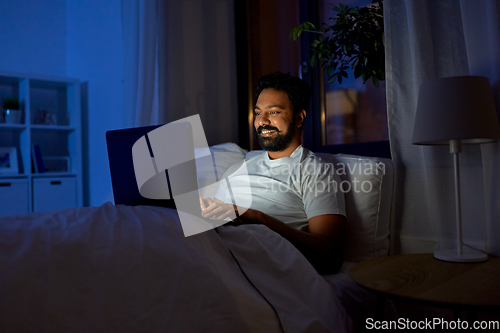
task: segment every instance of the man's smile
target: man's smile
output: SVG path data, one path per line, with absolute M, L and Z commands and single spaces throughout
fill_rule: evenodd
M 275 134 L 280 132 L 277 128 L 269 126 L 261 126 L 257 129 L 257 133 L 262 137 L 269 137 L 275 135 Z
M 276 130 L 262 130 L 260 134 L 262 135 L 260 136 L 267 137 L 268 137 L 276 133 Z

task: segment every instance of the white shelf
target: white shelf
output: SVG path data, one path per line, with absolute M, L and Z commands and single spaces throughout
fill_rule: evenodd
M 68 172 L 45 172 L 43 173 L 33 173 L 31 176 L 34 178 L 41 178 L 60 177 L 66 177 L 77 176 L 77 174 L 76 173 Z
M 51 195 L 55 205 L 59 201 L 63 204 L 56 207 L 71 206 L 83 206 L 82 160 L 80 112 L 80 82 L 76 79 L 4 72 L 0 71 L 0 102 L 5 98 L 12 97 L 18 97 L 21 102 L 23 114 L 20 124 L 7 124 L 2 122 L 3 117 L 0 117 L 0 147 L 16 147 L 17 151 L 19 174 L 0 174 L 0 181 L 6 182 L 10 179 L 15 180 L 26 180 L 28 188 L 28 211 L 34 211 L 34 182 L 40 180 L 48 178 L 56 182 L 58 177 L 66 183 L 70 180 L 72 185 L 74 180 L 75 194 L 74 199 L 68 200 L 64 191 L 59 193 L 57 187 L 49 189 L 46 195 Z M 39 145 L 42 157 L 69 157 L 71 170 L 62 172 L 52 172 L 38 173 L 34 172 L 32 164 L 32 145 Z M 56 124 L 43 124 L 40 114 L 49 112 Z M 2 201 L 6 202 L 2 196 L 8 196 L 9 187 L 4 187 L 0 199 L 0 210 L 4 209 Z M 42 198 L 44 187 L 38 186 L 37 197 Z M 0 112 L 4 112 L 0 104 Z
M 73 126 L 57 125 L 40 125 L 36 124 L 34 125 L 30 125 L 30 128 L 33 130 L 47 130 L 66 131 L 73 131 L 77 129 Z
M 19 173 L 15 174 L 10 174 L 6 173 L 4 174 L 0 174 L 0 179 L 15 178 L 27 178 L 28 176 L 27 174 L 23 174 Z
M 0 123 L 0 129 L 8 129 L 19 130 L 23 130 L 27 128 L 27 126 L 23 124 L 10 124 Z M 2 111 L 3 113 L 3 108 Z

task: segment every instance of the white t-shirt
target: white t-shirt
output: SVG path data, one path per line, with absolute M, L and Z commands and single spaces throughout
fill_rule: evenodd
M 267 151 L 248 160 L 237 163 L 229 168 L 224 175 L 215 197 L 227 203 L 239 203 L 238 199 L 251 194 L 252 202 L 249 208 L 261 211 L 297 229 L 307 226 L 309 219 L 315 216 L 329 214 L 339 214 L 345 216 L 344 193 L 339 189 L 340 179 L 334 171 L 334 166 L 318 157 L 307 149 L 300 146 L 290 156 L 273 160 L 269 158 Z M 236 200 L 232 201 L 231 192 Z M 227 181 L 231 185 L 228 191 Z

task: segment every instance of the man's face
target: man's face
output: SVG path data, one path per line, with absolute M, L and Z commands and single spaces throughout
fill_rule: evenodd
M 257 132 L 259 143 L 264 150 L 274 152 L 285 150 L 290 144 L 294 137 L 296 129 L 296 122 L 293 115 L 293 107 L 286 92 L 277 90 L 271 88 L 267 88 L 262 91 L 259 96 L 254 111 L 254 125 Z

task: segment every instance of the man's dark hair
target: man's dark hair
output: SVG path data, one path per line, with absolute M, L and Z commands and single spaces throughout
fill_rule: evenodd
M 302 109 L 308 112 L 309 108 L 310 95 L 311 91 L 309 84 L 297 77 L 292 76 L 288 73 L 286 74 L 279 72 L 275 72 L 270 74 L 263 76 L 258 80 L 257 87 L 257 98 L 264 89 L 271 88 L 286 92 L 293 107 L 294 116 Z

